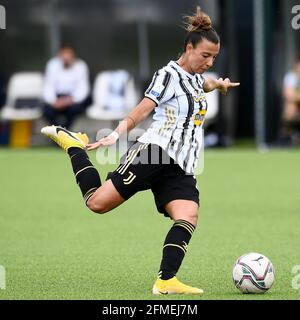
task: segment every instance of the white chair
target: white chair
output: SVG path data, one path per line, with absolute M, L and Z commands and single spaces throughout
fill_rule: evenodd
M 21 73 L 16 73 L 10 78 L 8 86 L 6 105 L 3 108 L 1 114 L 1 118 L 5 120 L 33 120 L 39 118 L 42 114 L 41 106 L 42 102 L 43 81 L 43 77 L 42 73 L 36 72 L 19 72 Z
M 219 110 L 219 92 L 218 90 L 214 90 L 208 93 L 205 93 L 205 97 L 207 101 L 208 107 L 208 109 L 205 118 L 205 125 L 208 125 L 216 121 Z M 212 77 L 211 78 L 217 79 L 220 77 L 215 73 L 211 72 L 207 72 L 202 76 Z
M 93 99 L 93 105 L 87 109 L 87 117 L 98 120 L 122 120 L 136 104 L 138 100 L 138 96 L 133 79 L 127 71 L 123 70 L 116 70 L 114 71 L 105 71 L 98 74 L 95 80 L 92 93 Z

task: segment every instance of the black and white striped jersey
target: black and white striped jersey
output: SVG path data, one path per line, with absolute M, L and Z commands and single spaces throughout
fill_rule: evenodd
M 207 104 L 203 90 L 204 78 L 199 74 L 191 75 L 183 69 L 174 61 L 170 61 L 168 65 L 157 71 L 154 75 L 151 83 L 145 93 L 145 97 L 149 98 L 157 104 L 153 118 L 153 122 L 149 129 L 137 140 L 140 142 L 157 144 L 167 152 L 169 156 L 175 160 L 186 173 L 194 174 L 198 161 L 199 155 L 203 142 L 202 128 L 207 108 Z

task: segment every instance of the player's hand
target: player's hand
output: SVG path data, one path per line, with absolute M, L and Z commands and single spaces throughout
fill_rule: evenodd
M 86 147 L 88 151 L 96 149 L 103 146 L 109 146 L 115 144 L 119 137 L 118 133 L 114 131 L 114 132 L 109 135 L 108 136 L 101 139 L 97 142 L 91 144 L 87 144 Z
M 238 82 L 231 82 L 229 78 L 227 78 L 223 80 L 223 78 L 220 78 L 216 81 L 218 81 L 218 85 L 217 89 L 223 94 L 226 94 L 229 88 L 230 89 L 236 87 L 237 87 L 241 84 Z
M 61 99 L 57 99 L 53 105 L 53 108 L 59 110 L 64 109 L 65 107 L 65 106 L 62 100 Z
M 60 110 L 67 108 L 73 105 L 74 102 L 73 101 L 71 97 L 69 96 L 64 96 L 66 97 L 61 97 L 56 100 L 53 106 L 55 109 Z

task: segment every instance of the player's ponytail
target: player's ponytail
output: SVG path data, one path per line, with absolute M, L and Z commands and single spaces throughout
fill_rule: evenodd
M 185 29 L 187 33 L 184 43 L 184 52 L 188 43 L 192 43 L 193 47 L 195 47 L 197 43 L 205 39 L 216 44 L 220 44 L 220 39 L 217 33 L 212 26 L 212 23 L 210 18 L 207 14 L 203 12 L 199 6 L 198 6 L 195 14 L 191 16 L 185 16 L 186 21 L 185 22 Z

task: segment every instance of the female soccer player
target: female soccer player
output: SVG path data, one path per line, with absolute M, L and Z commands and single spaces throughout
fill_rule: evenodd
M 153 192 L 157 208 L 159 212 L 172 219 L 174 223 L 167 235 L 163 246 L 162 259 L 157 279 L 152 290 L 154 294 L 201 294 L 204 290 L 186 285 L 177 280 L 176 274 L 186 253 L 188 244 L 197 224 L 199 204 L 199 193 L 197 189 L 194 173 L 202 142 L 201 130 L 207 107 L 204 93 L 217 89 L 222 93 L 226 93 L 229 88 L 236 87 L 240 83 L 232 83 L 228 78 L 215 80 L 201 75 L 213 65 L 220 49 L 220 38 L 212 26 L 210 18 L 198 7 L 195 15 L 187 17 L 187 32 L 184 44 L 184 52 L 177 61 L 171 61 L 164 67 L 155 73 L 142 101 L 128 115 L 111 134 L 95 143 L 88 144 L 88 138 L 85 134 L 71 132 L 60 127 L 52 126 L 44 127 L 41 132 L 52 139 L 66 151 L 70 157 L 76 179 L 86 204 L 91 211 L 102 214 L 111 211 L 139 191 L 149 189 Z M 152 126 L 144 133 L 121 160 L 119 167 L 113 172 L 108 174 L 106 181 L 102 184 L 98 172 L 90 161 L 85 150 L 92 150 L 100 147 L 113 145 L 121 135 L 129 131 L 146 118 L 155 109 Z

